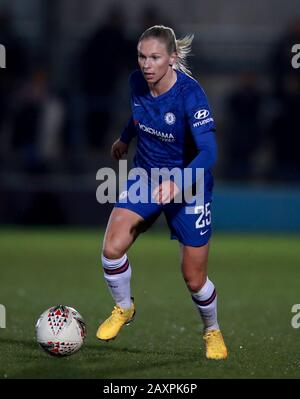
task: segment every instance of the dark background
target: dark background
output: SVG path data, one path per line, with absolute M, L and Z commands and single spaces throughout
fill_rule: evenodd
M 136 46 L 138 38 L 145 29 L 155 24 L 164 24 L 173 27 L 178 37 L 194 32 L 193 53 L 189 61 L 193 73 L 207 93 L 216 120 L 219 155 L 215 169 L 216 185 L 214 204 L 216 230 L 252 230 L 293 232 L 300 231 L 299 207 L 300 203 L 300 160 L 299 153 L 300 69 L 293 69 L 291 64 L 293 44 L 300 43 L 300 19 L 299 0 L 263 0 L 257 3 L 249 0 L 224 2 L 220 0 L 206 1 L 192 0 L 185 2 L 179 0 L 151 1 L 151 8 L 148 1 L 50 0 L 12 0 L 0 2 L 0 43 L 6 47 L 6 69 L 0 69 L 0 224 L 5 225 L 73 225 L 88 226 L 105 224 L 112 205 L 100 205 L 96 200 L 96 172 L 101 167 L 118 167 L 109 157 L 110 146 L 119 135 L 130 113 L 127 80 L 129 73 L 137 67 Z

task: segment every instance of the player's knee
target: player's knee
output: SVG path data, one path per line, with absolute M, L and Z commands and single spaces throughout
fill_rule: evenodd
M 199 292 L 203 285 L 200 284 L 196 282 L 190 281 L 186 281 L 187 286 L 190 292 Z
M 187 286 L 190 292 L 199 292 L 205 283 L 206 281 L 206 276 L 202 275 L 204 276 L 196 276 L 192 277 L 184 276 L 184 279 Z
M 123 244 L 122 246 L 121 240 L 116 239 L 112 239 L 107 242 L 104 245 L 102 252 L 106 259 L 118 259 L 122 257 L 125 254 L 126 250 L 125 251 Z

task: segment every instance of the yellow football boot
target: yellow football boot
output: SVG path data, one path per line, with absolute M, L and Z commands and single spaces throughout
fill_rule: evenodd
M 208 330 L 208 331 L 204 333 L 203 338 L 205 342 L 206 348 L 206 358 L 209 359 L 213 359 L 217 360 L 222 359 L 226 359 L 228 354 L 228 352 L 222 336 L 222 334 L 220 330 Z
M 96 336 L 98 339 L 108 341 L 115 338 L 121 329 L 125 324 L 127 325 L 134 319 L 135 313 L 135 307 L 133 302 L 129 309 L 122 309 L 119 305 L 114 306 L 111 316 L 106 319 L 99 327 L 97 331 Z

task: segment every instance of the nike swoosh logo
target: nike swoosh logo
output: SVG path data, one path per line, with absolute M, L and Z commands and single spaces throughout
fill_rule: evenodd
M 200 231 L 200 235 L 202 235 L 206 234 L 209 230 L 204 230 L 206 231 Z
M 134 106 L 140 106 L 142 105 L 134 102 Z

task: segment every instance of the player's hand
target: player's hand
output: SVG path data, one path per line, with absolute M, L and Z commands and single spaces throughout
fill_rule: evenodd
M 160 185 L 155 188 L 152 194 L 153 198 L 154 198 L 156 203 L 161 204 L 166 204 L 171 202 L 180 191 L 178 187 L 174 182 L 170 180 L 165 180 L 167 181 L 163 181 Z
M 111 150 L 111 155 L 114 159 L 119 160 L 124 156 L 122 155 L 126 155 L 128 152 L 129 145 L 123 142 L 119 139 L 113 143 Z

